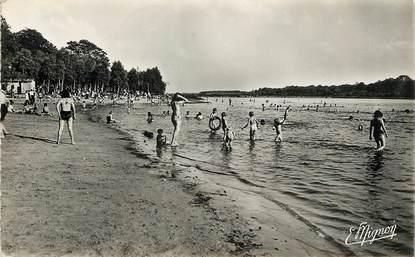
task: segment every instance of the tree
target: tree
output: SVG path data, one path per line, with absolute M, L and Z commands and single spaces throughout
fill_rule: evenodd
M 37 75 L 37 70 L 38 68 L 30 51 L 26 49 L 20 49 L 22 50 L 18 51 L 14 59 L 13 58 L 12 66 L 15 68 L 16 72 L 16 76 L 20 78 L 26 78 L 24 79 L 32 78 Z
M 106 52 L 91 42 L 87 40 L 83 39 L 78 42 L 73 41 L 68 42 L 66 48 L 71 54 L 76 55 L 78 59 L 76 63 L 76 67 L 77 81 L 83 86 L 88 85 L 90 90 L 94 86 L 94 90 L 101 89 L 99 90 L 104 90 L 108 84 L 109 80 L 109 60 Z
M 139 78 L 140 80 L 140 86 L 139 91 L 142 92 L 148 92 L 153 95 L 161 95 L 165 93 L 166 88 L 166 84 L 162 81 L 162 77 L 158 67 L 153 67 L 155 68 L 147 69 L 146 71 L 140 72 Z
M 138 85 L 139 87 L 139 75 L 138 71 L 134 68 L 133 68 L 128 72 L 127 77 L 127 79 L 130 91 L 137 91 L 139 90 Z
M 1 16 L 1 49 L 2 59 L 9 59 L 14 56 L 17 52 L 18 47 L 17 46 L 15 37 L 13 33 L 11 32 L 10 27 L 4 17 Z
M 124 68 L 121 62 L 119 61 L 115 61 L 112 65 L 111 69 L 110 78 L 110 82 L 111 90 L 116 92 L 119 93 L 121 89 L 125 89 L 127 84 L 127 73 Z
M 53 44 L 43 37 L 41 33 L 33 29 L 25 29 L 15 33 L 11 32 L 11 30 L 5 19 L 1 16 L 1 36 L 2 50 L 1 48 L 2 79 L 35 79 L 37 85 L 44 87 L 45 91 L 50 92 L 54 90 L 61 90 L 65 87 L 70 88 L 74 91 L 81 89 L 101 91 L 108 90 L 114 90 L 118 91 L 125 88 L 130 84 L 132 90 L 141 90 L 138 86 L 139 82 L 145 77 L 145 91 L 151 87 L 151 93 L 164 91 L 165 85 L 161 80 L 161 75 L 157 68 L 149 70 L 142 74 L 138 74 L 137 70 L 131 70 L 129 75 L 127 85 L 127 74 L 120 61 L 114 62 L 110 70 L 110 61 L 105 51 L 90 41 L 83 39 L 79 41 L 69 41 L 65 47 L 58 50 Z
M 49 54 L 56 52 L 56 47 L 42 36 L 42 34 L 35 30 L 31 29 L 25 29 L 20 31 L 15 34 L 16 42 L 19 48 L 23 48 L 29 50 L 34 56 L 37 52 L 38 51 L 43 52 Z

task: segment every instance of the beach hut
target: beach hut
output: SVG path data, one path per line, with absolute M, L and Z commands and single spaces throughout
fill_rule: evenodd
M 35 81 L 32 79 L 24 79 L 20 80 L 7 80 L 3 81 L 2 88 L 7 92 L 12 92 L 16 94 L 23 94 L 27 91 L 33 90 L 37 90 L 36 89 Z

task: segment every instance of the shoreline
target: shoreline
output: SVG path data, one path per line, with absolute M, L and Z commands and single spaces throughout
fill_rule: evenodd
M 217 173 L 213 172 L 207 172 L 198 165 L 187 165 L 175 163 L 173 160 L 167 161 L 161 161 L 156 155 L 156 151 L 148 144 L 155 139 L 148 139 L 141 133 L 131 135 L 130 132 L 123 130 L 118 124 L 109 126 L 110 128 L 121 132 L 130 135 L 134 145 L 133 152 L 138 152 L 140 157 L 148 158 L 154 162 L 161 163 L 169 163 L 178 169 L 173 176 L 183 183 L 192 185 L 196 190 L 198 194 L 209 198 L 207 205 L 214 210 L 219 215 L 219 220 L 225 221 L 228 217 L 233 216 L 235 220 L 243 221 L 245 227 L 249 227 L 248 231 L 253 233 L 260 243 L 253 243 L 250 253 L 256 256 L 308 256 L 311 252 L 315 256 L 354 256 L 354 252 L 331 237 L 326 233 L 296 212 L 286 204 L 272 198 L 259 190 L 254 190 L 258 185 L 243 181 L 237 185 L 233 182 L 220 184 L 217 179 Z M 253 214 L 252 206 L 258 207 L 258 202 L 268 206 L 272 205 L 273 210 L 281 217 L 266 217 L 271 215 Z M 89 112 L 91 121 L 99 123 L 105 119 L 100 114 Z M 283 227 L 289 223 L 293 226 L 284 227 L 286 231 L 279 231 L 278 226 Z M 101 109 L 101 113 L 105 113 L 109 105 Z M 225 215 L 225 220 L 220 217 L 221 213 Z M 185 158 L 187 157 L 174 154 L 176 156 Z M 251 197 L 249 203 L 244 202 Z M 123 108 L 119 105 L 115 108 Z M 293 233 L 292 229 L 298 231 Z M 294 236 L 288 235 L 292 232 Z
M 210 256 L 243 255 L 237 249 L 234 243 L 228 241 L 227 236 L 233 229 L 216 220 L 214 213 L 210 212 L 203 202 L 199 203 L 189 188 L 187 189 L 173 178 L 166 176 L 171 167 L 155 168 L 153 162 L 131 155 L 131 139 L 124 134 L 88 120 L 87 115 L 79 114 L 75 127 L 76 145 L 68 144 L 68 135 L 64 132 L 62 145 L 55 145 L 54 138 L 57 128 L 56 117 L 43 117 L 32 115 L 10 115 L 4 122 L 10 133 L 2 142 L 2 251 L 5 256 L 191 256 Z
M 170 198 L 171 204 L 197 208 L 200 218 L 188 226 L 197 227 L 204 223 L 202 227 L 216 235 L 208 240 L 200 240 L 205 236 L 193 232 L 188 234 L 199 243 L 190 241 L 198 247 L 197 255 L 204 256 L 250 255 L 255 256 L 308 256 L 353 255 L 326 238 L 303 220 L 294 212 L 264 196 L 254 185 L 237 184 L 230 178 L 223 179 L 228 183 L 218 183 L 217 174 L 207 174 L 196 165 L 187 166 L 168 161 L 160 161 L 148 145 L 149 140 L 142 136 L 138 138 L 120 128 L 103 124 L 101 115 L 89 109 L 86 113 L 78 112 L 78 119 L 75 124 L 75 134 L 77 143 L 91 149 L 102 148 L 112 154 L 117 153 L 119 159 L 115 165 L 111 162 L 117 160 L 110 156 L 110 163 L 102 163 L 104 156 L 97 156 L 87 163 L 92 166 L 88 173 L 93 178 L 102 169 L 106 169 L 109 174 L 122 171 L 130 179 L 136 179 L 136 169 L 145 171 L 139 174 L 142 180 L 153 185 L 150 190 L 157 201 L 161 201 L 160 188 L 169 185 L 175 190 L 179 190 L 186 201 L 180 200 L 176 197 Z M 55 136 L 57 125 L 56 117 L 44 117 L 32 115 L 12 115 L 6 118 L 6 125 L 11 135 L 7 136 L 3 143 L 3 149 L 16 151 L 12 145 L 19 148 L 26 146 L 34 140 L 45 143 L 38 147 L 47 152 L 48 148 L 63 148 L 66 152 L 71 146 L 80 151 L 74 158 L 87 158 L 89 151 L 85 152 L 77 145 L 54 146 L 54 140 L 27 135 L 17 127 L 24 124 L 35 127 L 41 123 L 48 128 L 30 132 L 48 132 L 47 137 Z M 3 250 L 15 256 L 25 256 L 25 254 L 38 254 L 34 244 L 29 252 L 16 251 L 16 240 L 10 240 L 9 230 L 14 231 L 15 220 L 9 215 L 8 205 L 22 199 L 7 199 L 8 191 L 16 193 L 6 185 L 2 200 L 6 203 L 2 210 L 3 222 L 3 236 L 2 240 Z M 59 256 L 77 256 L 76 254 L 91 256 L 125 256 L 121 249 L 115 249 L 107 243 L 97 247 L 94 243 L 85 248 L 85 252 L 75 252 L 71 243 L 68 243 L 66 252 L 59 247 Z M 129 246 L 130 254 L 173 256 L 177 254 L 190 257 L 192 251 L 183 247 L 190 238 L 186 238 L 172 250 L 160 252 L 158 247 L 149 247 L 139 253 L 136 248 L 143 249 L 139 242 Z M 47 163 L 47 169 L 42 171 L 45 176 L 57 169 L 63 174 L 76 165 L 62 163 L 58 165 Z M 4 170 L 13 171 L 13 174 L 19 173 L 18 157 L 13 163 L 4 161 Z M 39 250 L 42 256 L 50 254 L 57 255 L 58 238 L 52 238 L 54 248 L 49 246 L 49 250 Z M 203 252 L 206 243 L 216 245 L 219 239 L 220 245 L 215 251 Z M 91 185 L 87 183 L 84 187 L 71 189 L 80 193 L 85 190 L 89 191 Z M 32 224 L 26 228 L 16 226 L 30 237 Z M 273 205 L 271 213 L 264 213 L 262 205 Z M 79 140 L 77 135 L 86 129 L 89 136 Z M 126 169 L 119 161 L 134 162 L 133 166 Z M 3 159 L 10 160 L 11 153 L 3 150 Z M 76 224 L 82 224 L 85 218 L 93 218 L 85 213 Z M 36 162 L 28 168 L 32 170 L 43 167 Z M 104 137 L 100 145 L 92 139 L 97 136 Z M 169 214 L 162 222 L 171 225 Z M 54 185 L 47 184 L 49 192 L 55 190 Z M 112 216 L 108 219 L 117 224 L 117 218 Z M 22 215 L 26 222 L 30 222 L 32 218 Z M 115 137 L 107 147 L 108 137 Z M 2 171 L 2 179 L 7 181 L 8 177 Z M 68 142 L 68 136 L 65 130 L 63 139 Z M 78 234 L 72 243 L 77 245 L 76 238 L 84 235 Z M 149 217 L 145 222 L 151 223 L 154 217 Z M 102 201 L 113 201 L 96 196 Z M 153 231 L 157 236 L 164 231 Z M 63 220 L 64 222 L 66 214 L 59 214 Z M 38 187 L 34 192 L 44 192 Z M 48 158 L 45 153 L 40 152 L 41 156 Z M 8 222 L 13 224 L 11 228 L 7 228 Z M 62 235 L 69 227 L 61 230 Z M 22 155 L 33 153 L 24 151 Z M 76 177 L 84 177 L 79 172 Z M 118 198 L 119 202 L 124 202 L 123 198 Z M 57 202 L 57 210 L 62 203 Z M 167 238 L 160 238 L 160 243 Z M 105 111 L 108 105 L 100 110 Z M 34 210 L 27 208 L 28 213 Z M 44 212 L 45 219 L 49 214 Z M 26 190 L 26 194 L 34 193 Z M 142 234 L 140 239 L 145 241 Z M 21 240 L 25 246 L 25 239 Z M 204 224 L 206 218 L 209 222 Z M 20 182 L 30 183 L 24 180 Z

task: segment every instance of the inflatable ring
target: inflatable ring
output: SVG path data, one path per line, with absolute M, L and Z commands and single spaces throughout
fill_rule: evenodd
M 211 118 L 209 122 L 209 128 L 214 131 L 216 131 L 220 129 L 221 127 L 221 120 L 218 116 L 214 116 L 216 117 Z M 216 121 L 215 123 L 216 119 L 218 122 L 217 126 L 216 124 L 215 126 Z

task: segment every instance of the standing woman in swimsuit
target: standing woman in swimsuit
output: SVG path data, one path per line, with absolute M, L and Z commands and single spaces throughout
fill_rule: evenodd
M 173 124 L 174 128 L 173 134 L 171 142 L 171 145 L 174 146 L 176 145 L 176 139 L 179 133 L 180 127 L 180 104 L 182 104 L 184 102 L 188 102 L 188 100 L 184 97 L 182 96 L 178 93 L 177 93 L 173 95 L 171 102 L 172 113 L 171 120 Z
M 71 97 L 69 92 L 66 88 L 61 93 L 61 99 L 58 101 L 57 106 L 57 111 L 59 118 L 59 127 L 57 139 L 57 144 L 59 144 L 65 123 L 67 123 L 70 136 L 72 145 L 73 144 L 75 144 L 73 132 L 73 122 L 75 119 L 75 106 L 74 101 Z

